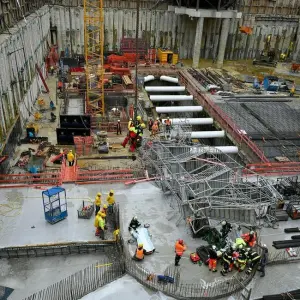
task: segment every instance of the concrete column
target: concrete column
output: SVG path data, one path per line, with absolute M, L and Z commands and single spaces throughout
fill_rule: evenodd
M 230 19 L 226 18 L 227 19 L 223 19 L 222 23 L 222 27 L 220 39 L 219 44 L 219 48 L 217 60 L 217 68 L 222 68 L 223 64 L 225 51 L 227 42 L 228 35 L 230 23 Z
M 203 27 L 204 22 L 204 18 L 203 17 L 199 17 L 197 22 L 196 33 L 194 45 L 193 60 L 193 68 L 197 68 L 199 63 L 200 56 L 201 50 Z
M 296 61 L 300 55 L 300 20 L 299 18 L 298 25 L 297 36 L 295 44 L 293 56 L 293 60 L 295 60 Z

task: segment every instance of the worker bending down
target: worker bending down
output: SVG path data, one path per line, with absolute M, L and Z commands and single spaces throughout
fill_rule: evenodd
M 106 200 L 108 204 L 108 213 L 111 214 L 113 213 L 113 210 L 115 203 L 114 190 L 110 190 L 109 194 L 108 195 Z
M 72 150 L 71 149 L 67 155 L 67 161 L 69 162 L 69 166 L 73 166 L 74 165 L 75 157 L 73 153 L 72 154 Z
M 100 209 L 101 205 L 101 195 L 102 195 L 99 191 L 99 194 L 98 192 L 95 198 L 94 205 L 95 203 L 95 215 L 97 215 Z
M 216 246 L 214 245 L 208 250 L 209 252 L 209 270 L 213 272 L 216 272 L 217 271 L 216 267 L 217 269 L 217 258 L 218 258 Z
M 179 266 L 179 262 L 183 254 L 186 249 L 187 248 L 182 239 L 178 239 L 180 240 L 176 241 L 175 246 L 175 254 L 176 252 L 175 259 L 175 266 Z
M 233 260 L 233 250 L 234 249 L 230 248 L 223 254 L 223 268 L 221 272 L 221 275 L 226 276 L 227 273 L 231 271 L 230 266 L 232 266 Z
M 239 272 L 245 271 L 243 270 L 245 269 L 247 262 L 247 257 L 246 252 L 242 245 L 240 245 L 239 248 L 239 255 L 236 261 L 236 267 L 237 267 Z
M 138 244 L 138 246 L 133 257 L 131 258 L 137 261 L 140 261 L 144 259 L 144 253 L 143 244 Z
M 255 266 L 259 264 L 261 257 L 257 252 L 252 250 L 253 249 L 249 249 L 248 253 L 247 254 L 248 261 L 249 263 L 249 267 L 246 272 L 247 275 L 250 275 L 252 271 L 255 267 Z
M 250 233 L 242 234 L 241 236 L 245 242 L 246 242 L 249 247 L 254 247 L 256 244 L 256 233 L 253 231 L 248 232 Z
M 138 216 L 134 216 L 131 221 L 128 228 L 129 231 L 134 230 L 135 230 L 142 225 L 141 224 L 138 220 L 137 217 Z

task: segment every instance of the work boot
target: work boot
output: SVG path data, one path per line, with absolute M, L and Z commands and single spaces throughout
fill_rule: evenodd
M 175 264 L 175 266 L 181 266 L 179 264 Z
M 265 274 L 261 274 L 260 277 L 265 277 Z
M 217 269 L 213 269 L 215 270 L 212 270 L 212 272 L 217 272 Z
M 226 271 L 225 273 L 223 269 L 221 272 L 220 270 L 220 272 L 222 276 L 226 276 Z

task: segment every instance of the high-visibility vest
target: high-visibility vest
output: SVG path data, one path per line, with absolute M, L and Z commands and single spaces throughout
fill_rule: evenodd
M 168 118 L 166 121 L 165 119 L 165 124 L 168 126 L 172 125 L 171 124 L 171 122 Z
M 177 255 L 182 256 L 185 250 L 186 250 L 186 246 L 181 244 L 177 241 L 175 245 L 175 251 Z
M 73 153 L 68 153 L 67 156 L 67 160 L 70 162 L 74 161 L 74 157 Z
M 140 248 L 136 249 L 136 257 L 139 259 L 143 259 L 144 257 L 144 252 L 143 248 Z

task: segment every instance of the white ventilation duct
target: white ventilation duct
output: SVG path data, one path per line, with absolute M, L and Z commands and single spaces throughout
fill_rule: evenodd
M 211 118 L 173 118 L 169 120 L 171 120 L 171 124 L 174 125 L 186 124 L 189 125 L 202 125 L 213 124 L 213 119 Z M 164 122 L 166 119 L 161 120 Z
M 227 154 L 234 154 L 238 153 L 238 147 L 234 146 L 217 146 L 213 147 L 203 147 L 208 153 L 213 154 L 218 154 L 219 152 L 220 151 Z
M 151 101 L 184 101 L 193 100 L 193 96 L 191 95 L 150 95 L 150 97 L 149 97 Z
M 176 78 L 168 76 L 162 76 L 161 75 L 160 80 L 169 82 L 173 83 L 177 83 L 179 82 L 178 78 Z
M 156 112 L 159 113 L 168 113 L 185 112 L 200 112 L 204 109 L 203 108 L 202 106 L 173 106 L 169 107 L 156 107 Z
M 194 131 L 196 132 L 191 132 L 191 138 L 220 138 L 225 137 L 225 131 Z
M 146 86 L 145 89 L 148 92 L 182 92 L 186 90 L 185 86 Z
M 149 76 L 144 77 L 144 82 L 148 82 L 153 80 L 156 78 L 152 75 L 147 75 Z

